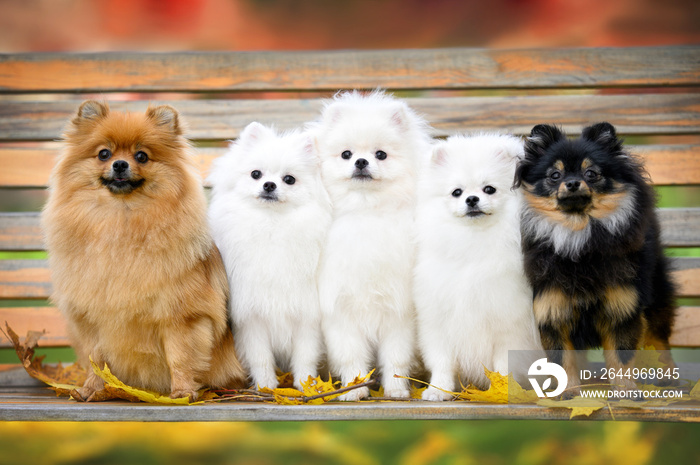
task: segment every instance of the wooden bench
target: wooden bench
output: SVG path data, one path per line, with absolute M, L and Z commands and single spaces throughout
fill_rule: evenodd
M 246 124 L 254 120 L 290 129 L 317 117 L 323 99 L 341 89 L 382 87 L 406 98 L 411 106 L 425 115 L 440 136 L 476 130 L 494 130 L 525 134 L 537 123 L 555 123 L 574 134 L 587 124 L 605 120 L 614 124 L 633 150 L 643 155 L 654 183 L 659 186 L 691 186 L 692 203 L 660 209 L 665 246 L 681 249 L 700 247 L 700 56 L 700 46 L 675 47 L 514 50 L 461 49 L 301 52 L 34 54 L 0 55 L 0 185 L 3 209 L 0 213 L 0 251 L 8 252 L 0 262 L 0 323 L 8 322 L 21 336 L 29 329 L 48 330 L 41 344 L 57 348 L 68 344 L 61 315 L 47 302 L 51 287 L 50 275 L 45 258 L 29 258 L 22 252 L 43 251 L 38 213 L 65 123 L 85 98 L 106 99 L 115 110 L 143 111 L 149 102 L 168 103 L 179 109 L 190 126 L 189 134 L 198 149 L 202 174 Z M 287 406 L 232 403 L 183 408 L 114 402 L 85 405 L 58 398 L 28 382 L 16 366 L 0 372 L 0 420 L 131 420 L 154 421 L 249 420 L 540 418 L 547 419 L 569 418 L 569 411 L 532 405 L 505 405 L 453 402 L 332 403 L 321 406 Z M 695 257 L 674 258 L 675 277 L 680 285 L 681 305 L 671 343 L 677 347 L 700 347 L 700 259 L 695 248 Z M 666 407 L 615 409 L 615 419 L 638 420 L 699 421 L 700 407 L 676 404 Z M 605 407 L 588 418 L 609 420 L 613 414 Z M 1 337 L 0 346 L 9 348 L 9 340 Z

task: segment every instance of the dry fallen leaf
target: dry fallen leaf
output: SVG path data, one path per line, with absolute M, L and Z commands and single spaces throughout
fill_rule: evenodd
M 144 402 L 161 404 L 190 405 L 188 397 L 174 399 L 152 391 L 138 389 L 127 385 L 122 382 L 115 376 L 111 372 L 106 363 L 104 369 L 100 369 L 92 360 L 90 360 L 93 371 L 104 381 L 106 390 L 110 392 L 109 388 L 115 389 L 125 392 L 129 397 L 127 400 L 134 398 Z M 114 393 L 119 391 L 110 391 Z
M 87 377 L 85 370 L 77 364 L 70 365 L 66 367 L 59 363 L 55 366 L 47 366 L 43 365 L 44 356 L 35 356 L 35 350 L 39 340 L 45 333 L 44 331 L 29 331 L 23 342 L 20 342 L 20 338 L 11 328 L 6 321 L 6 335 L 11 342 L 26 372 L 32 377 L 46 384 L 59 395 L 69 396 L 71 391 L 81 386 Z
M 538 405 L 555 408 L 567 408 L 571 409 L 570 419 L 580 415 L 589 416 L 594 412 L 600 409 L 606 405 L 606 403 L 600 400 L 589 398 L 584 398 L 580 396 L 567 400 L 541 399 L 535 403 Z
M 503 403 L 529 403 L 537 401 L 538 397 L 533 390 L 527 390 L 521 387 L 515 380 L 511 374 L 505 376 L 497 372 L 484 368 L 485 374 L 490 381 L 490 385 L 488 390 L 484 391 L 474 388 L 465 388 L 459 393 L 454 393 L 459 399 L 480 402 Z

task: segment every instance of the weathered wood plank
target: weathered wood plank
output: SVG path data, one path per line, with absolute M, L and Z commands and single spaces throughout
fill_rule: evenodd
M 44 330 L 47 332 L 40 338 L 39 347 L 62 347 L 69 346 L 70 342 L 67 333 L 65 320 L 56 307 L 50 307 L 0 307 L 0 324 L 7 322 L 14 332 L 22 337 L 29 331 L 40 331 Z M 11 341 L 6 338 L 0 332 L 0 347 L 12 347 Z
M 69 346 L 70 342 L 66 332 L 65 320 L 56 307 L 15 307 L 4 308 L 0 307 L 0 322 L 7 322 L 14 331 L 21 336 L 31 330 L 36 331 L 46 330 L 46 334 L 39 340 L 39 347 L 62 347 Z M 675 347 L 700 347 L 700 307 L 680 307 L 677 314 L 675 327 L 671 339 L 671 345 Z M 12 347 L 11 342 L 0 333 L 0 347 Z
M 700 145 L 658 145 L 634 146 L 627 147 L 631 152 L 638 154 L 644 159 L 652 180 L 657 185 L 675 185 L 700 184 Z M 0 188 L 6 187 L 17 188 L 45 188 L 48 182 L 50 172 L 53 167 L 59 150 L 58 145 L 47 143 L 50 147 L 40 148 L 27 148 L 12 146 L 8 147 L 0 145 L 0 164 L 3 168 L 0 172 Z M 211 163 L 216 157 L 223 155 L 226 151 L 226 147 L 197 147 L 196 151 L 197 161 L 203 179 L 208 175 Z
M 662 232 L 662 242 L 665 246 L 672 247 L 700 247 L 700 208 L 663 208 L 657 210 Z
M 523 50 L 472 49 L 462 48 L 419 50 L 271 52 L 113 53 L 55 53 L 0 55 L 0 92 L 37 92 L 188 91 L 192 92 L 306 90 L 335 90 L 345 88 L 431 89 L 436 88 L 462 89 L 475 88 L 571 88 L 617 86 L 697 86 L 700 80 L 700 46 L 673 47 L 535 49 Z
M 175 406 L 135 404 L 122 401 L 88 404 L 79 403 L 63 398 L 56 398 L 53 393 L 35 389 L 26 395 L 10 394 L 0 395 L 0 421 L 136 421 L 159 422 L 182 421 L 188 422 L 205 421 L 324 421 L 347 420 L 427 420 L 431 419 L 454 420 L 518 419 L 567 420 L 571 410 L 563 408 L 556 409 L 530 404 L 495 404 L 460 402 L 333 402 L 320 405 L 283 405 L 235 402 L 188 406 Z M 659 407 L 624 408 L 611 401 L 610 405 L 586 417 L 576 417 L 582 420 L 700 422 L 700 410 L 697 405 L 675 404 Z
M 50 271 L 46 260 L 0 260 L 0 299 L 44 299 L 48 298 L 51 292 Z
M 39 224 L 40 218 L 38 212 L 16 213 L 12 212 L 10 213 L 4 212 L 0 214 L 0 251 L 27 251 L 40 250 L 44 249 L 42 232 Z
M 558 124 L 569 133 L 576 133 L 587 124 L 603 121 L 612 121 L 620 134 L 700 134 L 700 94 L 670 94 L 616 95 L 567 95 L 486 97 L 412 98 L 407 101 L 433 125 L 436 137 L 468 131 L 494 130 L 528 135 L 533 126 L 540 123 Z M 226 140 L 235 138 L 250 121 L 272 124 L 281 129 L 298 127 L 317 118 L 324 102 L 320 99 L 243 100 L 196 100 L 152 101 L 154 105 L 164 103 L 172 105 L 180 111 L 190 127 L 189 136 L 194 139 L 211 140 Z M 0 141 L 48 141 L 58 139 L 66 123 L 79 106 L 80 100 L 47 102 L 4 102 L 0 109 Z M 109 102 L 113 109 L 123 111 L 144 111 L 149 102 L 135 101 L 131 102 Z
M 700 184 L 700 145 L 658 145 L 636 146 L 632 145 L 627 147 L 630 152 L 641 156 L 645 163 L 645 166 L 651 177 L 652 182 L 656 185 L 675 185 Z
M 43 238 L 39 223 L 40 219 L 38 212 L 16 213 L 6 213 L 0 212 L 0 251 L 38 251 L 44 249 Z M 700 208 L 669 208 L 658 210 L 662 231 L 662 239 L 665 246 L 672 247 L 700 247 Z
M 1 260 L 0 265 L 0 299 L 21 299 L 25 298 L 36 299 L 45 299 L 49 297 L 51 291 L 50 272 L 46 260 Z M 686 297 L 700 297 L 700 258 L 673 258 L 674 278 L 679 286 L 679 296 Z
M 670 339 L 671 346 L 681 347 L 700 347 L 700 307 L 679 307 L 674 324 L 674 330 Z
M 51 290 L 50 271 L 46 260 L 0 260 L 0 298 L 7 299 L 21 299 L 25 298 L 36 299 L 45 299 L 49 297 Z M 679 297 L 700 297 L 700 258 L 676 258 L 671 261 L 674 268 L 673 276 L 679 286 Z

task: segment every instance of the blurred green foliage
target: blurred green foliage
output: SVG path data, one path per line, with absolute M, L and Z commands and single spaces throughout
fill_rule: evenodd
M 685 464 L 698 463 L 697 438 L 700 434 L 700 425 L 621 422 L 577 422 L 508 420 L 452 421 L 429 421 L 225 423 L 0 423 L 0 464 L 131 464 L 305 464 L 402 464 L 483 464 L 487 465 L 512 464 L 604 464 L 608 465 Z

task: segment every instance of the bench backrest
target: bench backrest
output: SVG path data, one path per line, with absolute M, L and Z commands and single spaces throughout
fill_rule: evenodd
M 665 245 L 692 251 L 674 260 L 682 301 L 672 341 L 674 346 L 700 346 L 700 253 L 700 204 L 700 46 L 672 47 L 517 50 L 454 49 L 374 51 L 296 52 L 36 54 L 0 55 L 0 191 L 5 198 L 26 202 L 19 213 L 11 200 L 0 201 L 0 255 L 0 277 L 0 323 L 6 320 L 21 335 L 28 329 L 47 329 L 44 345 L 68 345 L 62 318 L 47 300 L 52 286 L 45 256 L 18 253 L 44 250 L 37 213 L 45 196 L 45 189 L 64 125 L 85 98 L 105 99 L 116 110 L 143 111 L 149 103 L 169 103 L 178 109 L 190 126 L 189 134 L 198 150 L 203 175 L 213 158 L 223 153 L 227 140 L 234 139 L 248 122 L 259 121 L 286 130 L 316 118 L 323 100 L 341 89 L 382 87 L 398 94 L 430 121 L 438 136 L 482 130 L 526 134 L 537 123 L 555 123 L 572 135 L 588 124 L 606 120 L 614 124 L 632 150 L 644 156 L 655 185 L 688 187 L 678 192 L 666 188 L 664 197 L 695 195 L 694 203 L 682 198 L 671 207 L 660 210 Z M 0 346 L 8 346 L 8 341 L 0 338 Z

